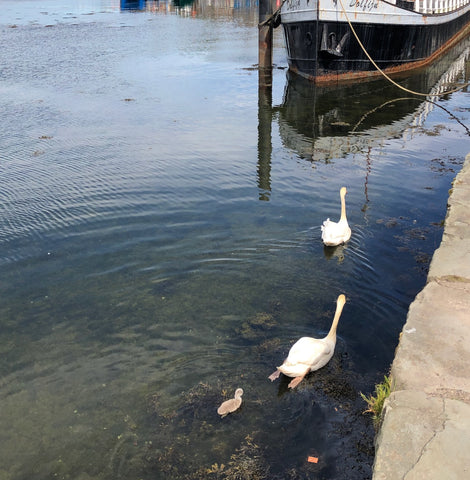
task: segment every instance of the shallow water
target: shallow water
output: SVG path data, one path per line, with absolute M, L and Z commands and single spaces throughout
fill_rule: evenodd
M 370 479 L 374 431 L 359 392 L 370 393 L 388 370 L 410 302 L 423 286 L 433 251 L 439 245 L 449 188 L 468 151 L 469 95 L 466 90 L 434 99 L 436 105 L 413 99 L 381 81 L 351 88 L 317 89 L 287 74 L 281 30 L 275 31 L 273 98 L 258 91 L 257 60 L 257 5 L 196 2 L 178 6 L 164 2 L 143 2 L 143 10 L 120 10 L 118 1 L 5 0 L 1 5 L 0 37 L 4 46 L 0 71 L 0 265 L 0 442 L 0 479 L 115 479 L 240 478 L 321 479 Z M 336 353 L 328 366 L 310 376 L 294 391 L 288 391 L 286 378 L 271 384 L 267 378 L 300 335 L 322 336 L 328 331 L 339 292 L 348 297 L 339 327 Z M 402 81 L 414 89 L 449 87 L 468 81 L 468 60 L 459 50 L 419 77 Z M 339 187 L 348 186 L 347 209 L 353 236 L 346 247 L 325 250 L 319 238 L 323 219 L 339 216 Z M 241 410 L 221 420 L 215 410 L 239 386 L 245 390 Z M 318 464 L 307 463 L 308 455 L 318 457 Z

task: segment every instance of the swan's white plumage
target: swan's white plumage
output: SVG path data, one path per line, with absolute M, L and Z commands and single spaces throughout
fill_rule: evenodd
M 341 220 L 338 222 L 333 222 L 329 218 L 324 221 L 321 227 L 322 233 L 322 239 L 325 245 L 330 246 L 336 246 L 346 242 L 350 239 L 351 235 L 351 230 L 348 224 L 347 220 Z
M 339 222 L 334 222 L 329 219 L 325 220 L 321 227 L 323 243 L 327 246 L 336 246 L 346 242 L 351 238 L 351 230 L 348 224 L 346 215 L 345 198 L 347 191 L 346 187 L 342 187 L 340 191 L 341 205 L 341 216 Z
M 272 381 L 279 377 L 280 373 L 294 378 L 289 384 L 290 389 L 296 387 L 309 372 L 317 370 L 326 365 L 330 360 L 334 353 L 336 342 L 336 331 L 340 316 L 346 300 L 345 296 L 342 294 L 338 296 L 336 310 L 332 324 L 328 335 L 324 338 L 319 339 L 308 337 L 302 337 L 292 346 L 286 359 L 269 378 Z
M 290 349 L 288 357 L 278 369 L 284 374 L 290 377 L 297 377 L 303 375 L 308 367 L 311 371 L 318 370 L 328 363 L 334 352 L 335 342 L 328 339 L 317 339 L 309 337 L 302 337 Z

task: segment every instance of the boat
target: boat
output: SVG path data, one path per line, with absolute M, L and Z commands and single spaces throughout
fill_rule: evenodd
M 289 69 L 315 83 L 330 83 L 349 82 L 383 75 L 393 76 L 429 65 L 450 48 L 468 36 L 470 29 L 470 0 L 284 0 L 280 8 L 280 19 L 285 39 Z

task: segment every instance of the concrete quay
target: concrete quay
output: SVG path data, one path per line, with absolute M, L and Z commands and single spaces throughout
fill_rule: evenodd
M 385 404 L 382 424 L 376 439 L 376 454 L 373 472 L 373 480 L 459 480 L 470 479 L 470 154 L 468 154 L 463 167 L 455 179 L 449 199 L 442 242 L 433 255 L 426 285 L 410 306 L 406 323 L 403 328 L 391 370 L 393 389 Z

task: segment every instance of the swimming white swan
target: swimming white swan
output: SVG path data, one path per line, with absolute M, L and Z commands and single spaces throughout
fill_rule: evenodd
M 325 338 L 319 339 L 308 337 L 301 337 L 291 348 L 287 358 L 281 366 L 268 377 L 272 381 L 278 378 L 281 372 L 287 376 L 295 378 L 288 384 L 289 388 L 293 388 L 297 386 L 309 372 L 317 370 L 321 368 L 327 364 L 333 355 L 336 343 L 336 332 L 341 313 L 346 301 L 345 295 L 342 294 L 338 296 L 336 310 L 332 324 L 329 333 Z
M 323 243 L 327 246 L 336 246 L 346 242 L 351 238 L 351 230 L 347 222 L 346 213 L 345 196 L 347 192 L 346 186 L 340 189 L 341 207 L 341 216 L 339 222 L 333 222 L 328 218 L 321 227 Z
M 223 402 L 218 408 L 217 412 L 222 418 L 231 413 L 237 410 L 240 406 L 242 402 L 243 388 L 237 388 L 235 392 L 234 398 L 228 400 Z

